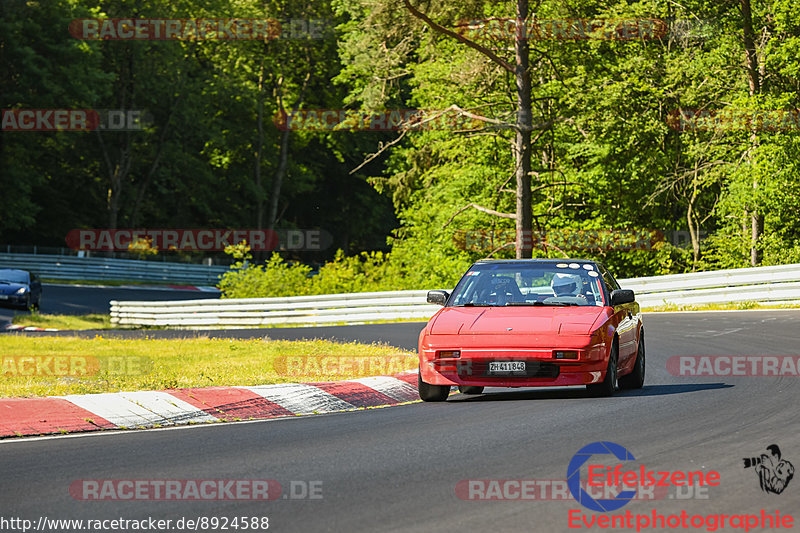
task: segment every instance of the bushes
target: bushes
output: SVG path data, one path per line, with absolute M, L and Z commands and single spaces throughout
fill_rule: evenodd
M 312 268 L 302 264 L 290 265 L 284 262 L 278 254 L 274 254 L 264 265 L 254 265 L 250 263 L 240 262 L 233 265 L 231 270 L 223 275 L 219 284 L 223 298 L 248 298 L 272 296 L 291 296 L 309 294 L 308 277 Z
M 276 252 L 264 265 L 255 265 L 248 262 L 251 258 L 247 244 L 227 248 L 226 252 L 238 259 L 230 271 L 223 275 L 218 286 L 223 292 L 223 298 L 243 298 L 288 296 L 440 288 L 452 288 L 471 263 L 467 256 L 447 256 L 430 248 L 421 252 L 396 243 L 393 253 L 364 252 L 356 256 L 346 257 L 340 249 L 337 253 L 334 260 L 324 264 L 314 276 L 307 265 L 286 263 Z

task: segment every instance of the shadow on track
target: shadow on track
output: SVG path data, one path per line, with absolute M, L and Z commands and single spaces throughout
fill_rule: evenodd
M 587 399 L 606 400 L 611 398 L 599 398 L 592 396 L 585 388 L 572 388 L 537 390 L 530 390 L 506 392 L 490 392 L 474 396 L 459 394 L 449 397 L 448 402 L 475 402 L 539 400 Z M 671 384 L 646 386 L 638 390 L 632 390 L 618 391 L 612 398 L 667 395 L 688 393 L 700 391 L 730 388 L 734 386 L 726 383 L 696 383 L 694 384 Z

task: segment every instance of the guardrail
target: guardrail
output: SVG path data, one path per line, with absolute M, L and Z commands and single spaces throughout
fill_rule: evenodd
M 643 309 L 668 305 L 697 305 L 754 302 L 767 303 L 800 301 L 800 264 L 791 264 L 765 267 L 757 267 L 649 277 L 634 278 L 618 280 L 621 287 L 634 290 Z
M 111 301 L 111 323 L 120 326 L 171 326 L 184 328 L 295 325 L 319 325 L 337 323 L 349 324 L 383 320 L 416 319 L 426 320 L 438 310 L 439 306 L 426 303 L 427 290 L 399 291 L 270 298 L 173 301 L 151 302 Z M 676 305 L 721 304 L 749 301 L 764 302 L 800 301 L 800 264 L 762 267 L 619 280 L 620 286 L 634 290 L 643 309 L 672 304 Z
M 135 301 L 111 301 L 111 324 L 122 326 L 173 326 L 191 328 L 214 326 L 220 327 L 294 325 L 349 323 L 382 320 L 411 319 L 429 319 L 441 306 L 426 303 L 427 290 L 399 291 L 271 298 L 172 301 L 151 302 Z
M 30 271 L 44 278 L 70 280 L 124 280 L 163 283 L 205 285 L 213 286 L 218 283 L 220 275 L 229 270 L 229 267 L 169 262 L 160 262 L 106 258 L 32 254 L 0 254 L 0 269 L 10 268 Z

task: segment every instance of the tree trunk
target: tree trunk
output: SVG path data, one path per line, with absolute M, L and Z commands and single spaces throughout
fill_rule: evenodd
M 532 122 L 531 95 L 531 79 L 528 71 L 529 61 L 529 46 L 524 30 L 529 13 L 528 0 L 517 0 L 516 13 L 518 28 L 515 38 L 515 73 L 517 92 L 517 129 L 515 141 L 516 183 L 516 258 L 532 258 L 532 250 L 531 156 L 532 154 L 531 140 Z
M 762 87 L 759 69 L 759 64 L 755 44 L 750 0 L 740 0 L 743 23 L 743 31 L 746 65 L 748 77 L 750 97 L 753 97 L 761 93 Z M 758 206 L 753 205 L 751 215 L 750 266 L 758 266 L 761 262 L 761 252 L 758 247 L 758 240 L 763 231 L 763 214 L 759 212 Z M 751 147 L 748 159 L 752 162 L 752 151 L 758 143 L 756 132 L 751 132 Z M 754 177 L 753 184 L 753 189 L 757 188 L 757 181 Z
M 289 133 L 289 128 L 282 132 L 281 139 L 279 157 L 279 163 L 275 174 L 273 180 L 272 194 L 270 200 L 270 206 L 268 222 L 268 229 L 273 231 L 278 215 L 278 208 L 280 192 L 282 187 L 282 183 L 286 174 L 286 170 L 288 161 Z
M 699 232 L 699 225 L 696 221 L 694 215 L 694 203 L 696 200 L 696 194 L 694 194 L 689 201 L 687 212 L 687 222 L 691 241 L 693 256 L 692 272 L 696 271 L 700 255 Z
M 263 191 L 261 170 L 263 155 L 263 139 L 264 135 L 263 128 L 263 77 L 264 73 L 262 64 L 259 72 L 257 102 L 257 132 L 256 149 L 254 167 L 255 188 L 258 196 L 257 201 L 256 229 L 263 230 L 264 208 L 264 191 Z
M 272 191 L 267 229 L 273 230 L 278 218 L 278 208 L 280 193 L 288 164 L 289 136 L 291 129 L 287 127 L 282 133 L 280 142 L 278 166 L 272 182 Z M 298 111 L 304 100 L 305 91 L 307 90 L 309 81 L 311 77 L 311 69 L 304 78 L 303 83 L 299 91 L 297 99 L 292 109 L 293 112 Z M 278 105 L 279 112 L 283 114 L 286 111 L 283 103 L 283 84 L 279 82 L 278 89 Z
M 764 229 L 763 225 L 764 221 L 763 215 L 759 214 L 755 214 L 751 216 L 751 266 L 758 266 L 762 260 L 762 252 L 758 245 L 758 239 L 763 233 Z

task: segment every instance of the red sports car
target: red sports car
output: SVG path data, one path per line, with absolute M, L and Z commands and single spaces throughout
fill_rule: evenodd
M 645 345 L 642 318 L 633 291 L 622 289 L 601 263 L 585 260 L 480 260 L 466 272 L 451 294 L 443 290 L 429 291 L 427 301 L 445 306 L 430 319 L 419 338 L 419 394 L 423 401 L 445 401 L 452 385 L 457 385 L 461 393 L 482 394 L 484 387 L 528 387 L 585 385 L 590 392 L 598 396 L 611 396 L 618 388 L 633 389 L 643 387 L 645 372 Z

